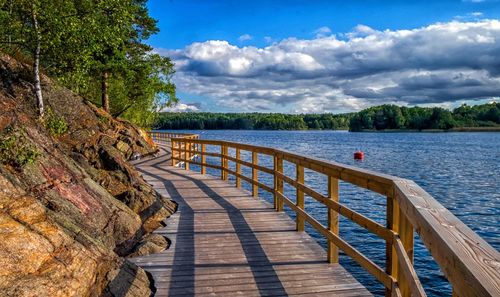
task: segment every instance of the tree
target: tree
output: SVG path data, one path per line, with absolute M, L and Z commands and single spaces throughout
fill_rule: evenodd
M 43 118 L 44 112 L 44 106 L 40 75 L 40 71 L 42 55 L 52 49 L 54 45 L 60 43 L 58 39 L 67 28 L 64 26 L 59 27 L 59 21 L 61 15 L 65 16 L 72 5 L 65 5 L 64 1 L 59 4 L 54 4 L 53 1 L 43 0 L 5 0 L 0 3 L 0 9 L 2 12 L 0 15 L 0 32 L 2 37 L 1 42 L 10 46 L 26 52 L 31 56 L 33 63 L 32 67 L 35 98 L 37 103 L 39 116 Z
M 90 17 L 93 25 L 89 29 L 89 36 L 95 36 L 91 43 L 96 45 L 97 49 L 93 54 L 93 61 L 89 68 L 90 80 L 82 93 L 88 98 L 95 102 L 100 101 L 103 108 L 114 116 L 121 116 L 127 118 L 140 125 L 147 126 L 152 124 L 158 111 L 164 107 L 177 101 L 175 85 L 171 81 L 174 71 L 174 65 L 170 59 L 153 53 L 152 48 L 142 42 L 158 31 L 155 20 L 149 16 L 145 0 L 119 1 L 99 0 L 93 7 Z M 100 88 L 100 94 L 95 93 Z
M 150 62 L 149 68 L 153 73 L 157 68 L 159 59 L 157 57 L 147 60 L 145 56 L 151 51 L 150 47 L 142 43 L 142 41 L 158 31 L 155 20 L 149 16 L 146 6 L 146 1 L 142 0 L 124 1 L 119 1 L 99 0 L 94 6 L 91 16 L 94 21 L 91 29 L 91 36 L 95 36 L 95 40 L 91 43 L 98 45 L 98 49 L 93 53 L 95 63 L 91 66 L 94 72 L 100 77 L 101 91 L 101 102 L 104 110 L 110 112 L 110 106 L 109 95 L 110 88 L 109 84 L 112 77 L 123 76 L 124 80 L 130 75 L 130 71 L 137 68 L 137 62 Z M 171 69 L 168 69 L 166 75 L 170 75 Z M 134 84 L 140 87 L 147 87 L 146 85 L 142 85 Z M 144 73 L 143 68 L 137 75 Z
M 374 125 L 375 129 L 380 130 L 382 130 L 388 128 L 388 121 L 387 110 L 381 109 L 379 109 L 375 114 L 375 118 Z
M 311 128 L 317 130 L 321 129 L 322 127 L 319 121 L 318 120 L 314 120 L 312 124 Z
M 31 6 L 31 18 L 33 27 L 34 43 L 34 62 L 33 67 L 35 96 L 37 101 L 39 113 L 40 117 L 43 117 L 44 113 L 44 107 L 42 91 L 41 87 L 40 70 L 40 64 L 41 38 L 41 33 L 38 22 L 38 7 L 34 1 Z
M 406 128 L 406 120 L 401 110 L 401 108 L 397 108 L 397 109 L 394 116 L 394 121 L 395 129 L 401 129 Z
M 149 16 L 145 0 L 33 0 L 0 0 L 0 46 L 12 52 L 20 51 L 30 57 L 30 61 L 33 65 L 34 89 L 41 115 L 43 111 L 43 100 L 41 92 L 40 69 L 43 68 L 44 72 L 56 78 L 66 86 L 96 103 L 100 102 L 103 108 L 114 115 L 131 119 L 135 123 L 147 125 L 152 123 L 157 112 L 163 107 L 176 101 L 175 86 L 171 80 L 174 70 L 174 66 L 170 59 L 152 53 L 152 48 L 142 42 L 158 31 L 155 20 Z
M 455 126 L 455 122 L 450 111 L 442 108 L 432 108 L 432 113 L 429 119 L 429 127 L 427 128 L 436 129 L 449 129 L 454 127 Z
M 141 53 L 139 56 L 129 56 L 126 69 L 114 77 L 113 85 L 116 86 L 109 91 L 114 100 L 115 112 L 112 113 L 114 117 L 123 116 L 141 125 L 151 125 L 155 118 L 155 113 L 149 113 L 150 110 L 158 111 L 170 104 L 177 101 L 175 85 L 171 81 L 174 71 L 174 66 L 170 59 L 156 54 Z

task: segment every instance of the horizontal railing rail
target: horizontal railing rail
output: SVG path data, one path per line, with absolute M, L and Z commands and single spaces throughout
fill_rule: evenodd
M 228 180 L 228 174 L 234 175 L 237 188 L 241 186 L 241 180 L 250 183 L 253 196 L 257 198 L 259 188 L 274 195 L 274 206 L 277 211 L 283 211 L 285 205 L 296 213 L 296 231 L 304 231 L 305 221 L 314 228 L 328 240 L 327 261 L 337 264 L 340 249 L 371 274 L 384 285 L 388 296 L 427 296 L 413 266 L 414 230 L 418 234 L 452 286 L 454 296 L 500 296 L 500 254 L 425 191 L 412 181 L 338 163 L 309 157 L 283 150 L 232 142 L 179 137 L 171 137 L 172 165 L 184 164 L 185 169 L 189 169 L 189 164 L 199 164 L 201 173 L 205 175 L 207 167 L 220 170 L 222 180 Z M 385 226 L 342 204 L 339 200 L 339 181 L 343 181 L 386 196 L 386 222 Z M 386 241 L 386 267 L 382 268 L 339 236 L 339 214 Z M 328 217 L 326 226 L 322 224 L 305 210 L 304 195 L 308 195 L 324 205 L 328 210 Z M 323 195 L 305 184 L 305 173 L 304 168 L 324 175 L 328 182 L 328 195 Z M 259 171 L 273 176 L 274 186 L 270 187 L 259 181 Z M 296 198 L 295 203 L 284 194 L 284 182 L 295 188 Z M 283 168 L 284 161 L 295 165 L 296 174 L 293 178 L 286 175 Z M 273 158 L 273 169 L 258 164 L 261 155 Z M 251 162 L 242 160 L 241 155 L 243 151 L 251 154 Z M 206 156 L 218 158 L 219 164 L 207 163 Z M 242 175 L 242 166 L 249 168 L 252 176 Z M 229 162 L 234 162 L 234 170 L 230 169 Z M 211 151 L 207 151 L 207 147 L 213 147 Z M 192 158 L 195 154 L 200 158 Z M 235 154 L 229 153 L 230 148 Z
M 170 145 L 171 143 L 171 138 L 176 138 L 198 139 L 199 135 L 198 134 L 180 133 L 170 132 L 156 131 L 147 131 L 148 136 L 155 142 Z

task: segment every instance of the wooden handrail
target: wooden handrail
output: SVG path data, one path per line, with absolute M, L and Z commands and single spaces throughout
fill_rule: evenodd
M 172 145 L 171 138 L 195 139 L 199 138 L 199 134 L 183 133 L 172 132 L 156 131 L 147 131 L 148 136 L 155 142 L 160 144 L 167 145 Z M 190 147 L 186 146 L 185 144 L 181 146 L 180 142 L 179 145 L 176 149 L 172 148 L 172 165 L 174 165 L 174 159 L 184 159 L 188 156 L 190 158 L 195 155 L 187 155 L 193 153 L 197 153 L 197 151 L 192 151 Z M 185 163 L 188 170 L 189 168 L 189 163 Z
M 437 201 L 429 194 L 412 181 L 404 179 L 398 179 L 394 181 L 395 187 L 395 198 L 399 205 L 401 212 L 405 215 L 416 230 L 447 278 L 453 286 L 454 292 L 459 296 L 500 296 L 500 257 L 499 253 Z
M 198 139 L 199 135 L 198 134 L 178 133 L 169 132 L 157 131 L 147 131 L 148 136 L 155 142 L 159 143 L 168 144 L 166 145 L 171 144 L 171 138 L 181 138 L 194 139 Z
M 338 262 L 338 249 L 342 250 L 357 262 L 384 285 L 388 296 L 426 296 L 413 266 L 414 230 L 418 234 L 453 287 L 454 295 L 461 296 L 500 296 L 500 253 L 493 248 L 427 193 L 412 181 L 334 162 L 304 156 L 284 150 L 225 141 L 211 140 L 201 140 L 190 135 L 189 137 L 171 137 L 173 165 L 185 164 L 186 169 L 189 163 L 200 165 L 202 169 L 208 167 L 221 170 L 221 177 L 227 179 L 228 174 L 236 176 L 236 186 L 241 186 L 241 180 L 248 182 L 252 185 L 252 194 L 257 197 L 259 188 L 274 194 L 276 211 L 282 210 L 284 204 L 296 213 L 297 231 L 304 231 L 304 221 L 308 223 L 328 239 L 328 262 Z M 387 200 L 387 220 L 384 226 L 343 205 L 338 199 L 338 179 L 386 196 Z M 343 216 L 383 239 L 387 243 L 386 268 L 382 269 L 340 237 L 338 233 L 338 214 Z M 328 225 L 324 226 L 304 210 L 304 195 L 308 195 L 323 204 L 328 209 Z M 326 175 L 328 182 L 328 197 L 324 196 L 304 183 L 304 168 Z M 295 203 L 284 195 L 283 182 L 295 187 L 297 200 Z M 258 182 L 258 171 L 268 174 L 274 178 L 274 188 Z M 297 174 L 294 178 L 287 176 L 283 171 L 283 161 L 295 164 Z M 258 164 L 259 154 L 274 158 L 274 168 L 269 168 Z M 206 163 L 205 155 L 221 159 L 220 165 Z M 241 160 L 241 151 L 250 151 L 252 162 Z M 251 169 L 252 177 L 247 177 L 241 173 L 241 165 Z M 206 146 L 214 146 L 221 153 L 207 152 Z M 201 162 L 191 159 L 190 155 L 201 155 Z M 229 162 L 236 163 L 236 171 L 229 169 Z M 229 155 L 229 149 L 235 150 L 235 156 Z M 194 148 L 185 151 L 189 143 Z

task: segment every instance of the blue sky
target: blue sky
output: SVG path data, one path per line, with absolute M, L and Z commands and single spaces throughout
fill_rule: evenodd
M 484 0 L 457 1 L 258 1 L 149 1 L 148 7 L 152 16 L 158 20 L 160 32 L 148 41 L 158 52 L 173 57 L 179 71 L 175 79 L 183 104 L 192 105 L 193 109 L 215 111 L 314 112 L 344 112 L 384 103 L 453 106 L 465 101 L 473 103 L 486 101 L 496 97 L 493 84 L 497 82 L 497 76 L 485 65 L 456 65 L 456 60 L 450 59 L 448 66 L 435 57 L 439 68 L 430 64 L 418 65 L 418 61 L 401 67 L 411 71 L 402 71 L 389 82 L 386 78 L 388 73 L 395 74 L 390 62 L 382 57 L 367 64 L 365 58 L 348 65 L 343 56 L 331 51 L 340 42 L 346 42 L 341 50 L 351 49 L 350 55 L 365 55 L 376 49 L 367 45 L 370 38 L 399 45 L 386 50 L 400 50 L 402 44 L 410 46 L 404 53 L 419 45 L 415 38 L 425 39 L 433 34 L 450 41 L 440 51 L 469 50 L 488 59 L 498 48 L 496 20 L 500 19 L 500 2 Z M 421 99 L 413 98 L 403 91 L 399 93 L 394 89 L 405 84 L 423 85 L 436 93 L 424 92 Z M 462 86 L 462 94 L 427 84 L 435 81 L 451 87 Z M 344 68 L 351 68 L 356 64 L 355 74 L 335 71 L 337 63 L 342 63 Z M 459 43 L 462 38 L 454 38 L 461 33 L 465 39 L 479 37 L 477 45 Z M 426 60 L 425 56 L 407 56 L 405 60 Z M 428 45 L 434 47 L 441 41 L 428 39 Z M 407 37 L 404 30 L 415 30 L 414 37 Z M 475 84 L 465 84 L 466 80 L 478 80 Z M 449 24 L 441 28 L 431 27 L 437 24 Z M 360 37 L 366 41 L 362 47 L 359 41 Z M 227 93 L 220 90 L 228 85 Z M 377 66 L 378 72 L 369 71 Z M 456 75 L 462 75 L 461 83 Z M 484 41 L 485 47 L 478 46 Z M 407 78 L 415 78 L 411 83 Z

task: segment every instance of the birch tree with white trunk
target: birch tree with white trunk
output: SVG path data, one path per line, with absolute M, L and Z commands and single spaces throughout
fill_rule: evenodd
M 39 26 L 37 18 L 37 13 L 35 5 L 33 5 L 31 14 L 32 18 L 32 22 L 34 31 L 35 43 L 33 70 L 34 76 L 34 87 L 35 95 L 37 103 L 39 116 L 42 117 L 44 116 L 44 106 L 42 90 L 41 86 L 40 69 L 40 62 L 41 40 L 41 35 Z

